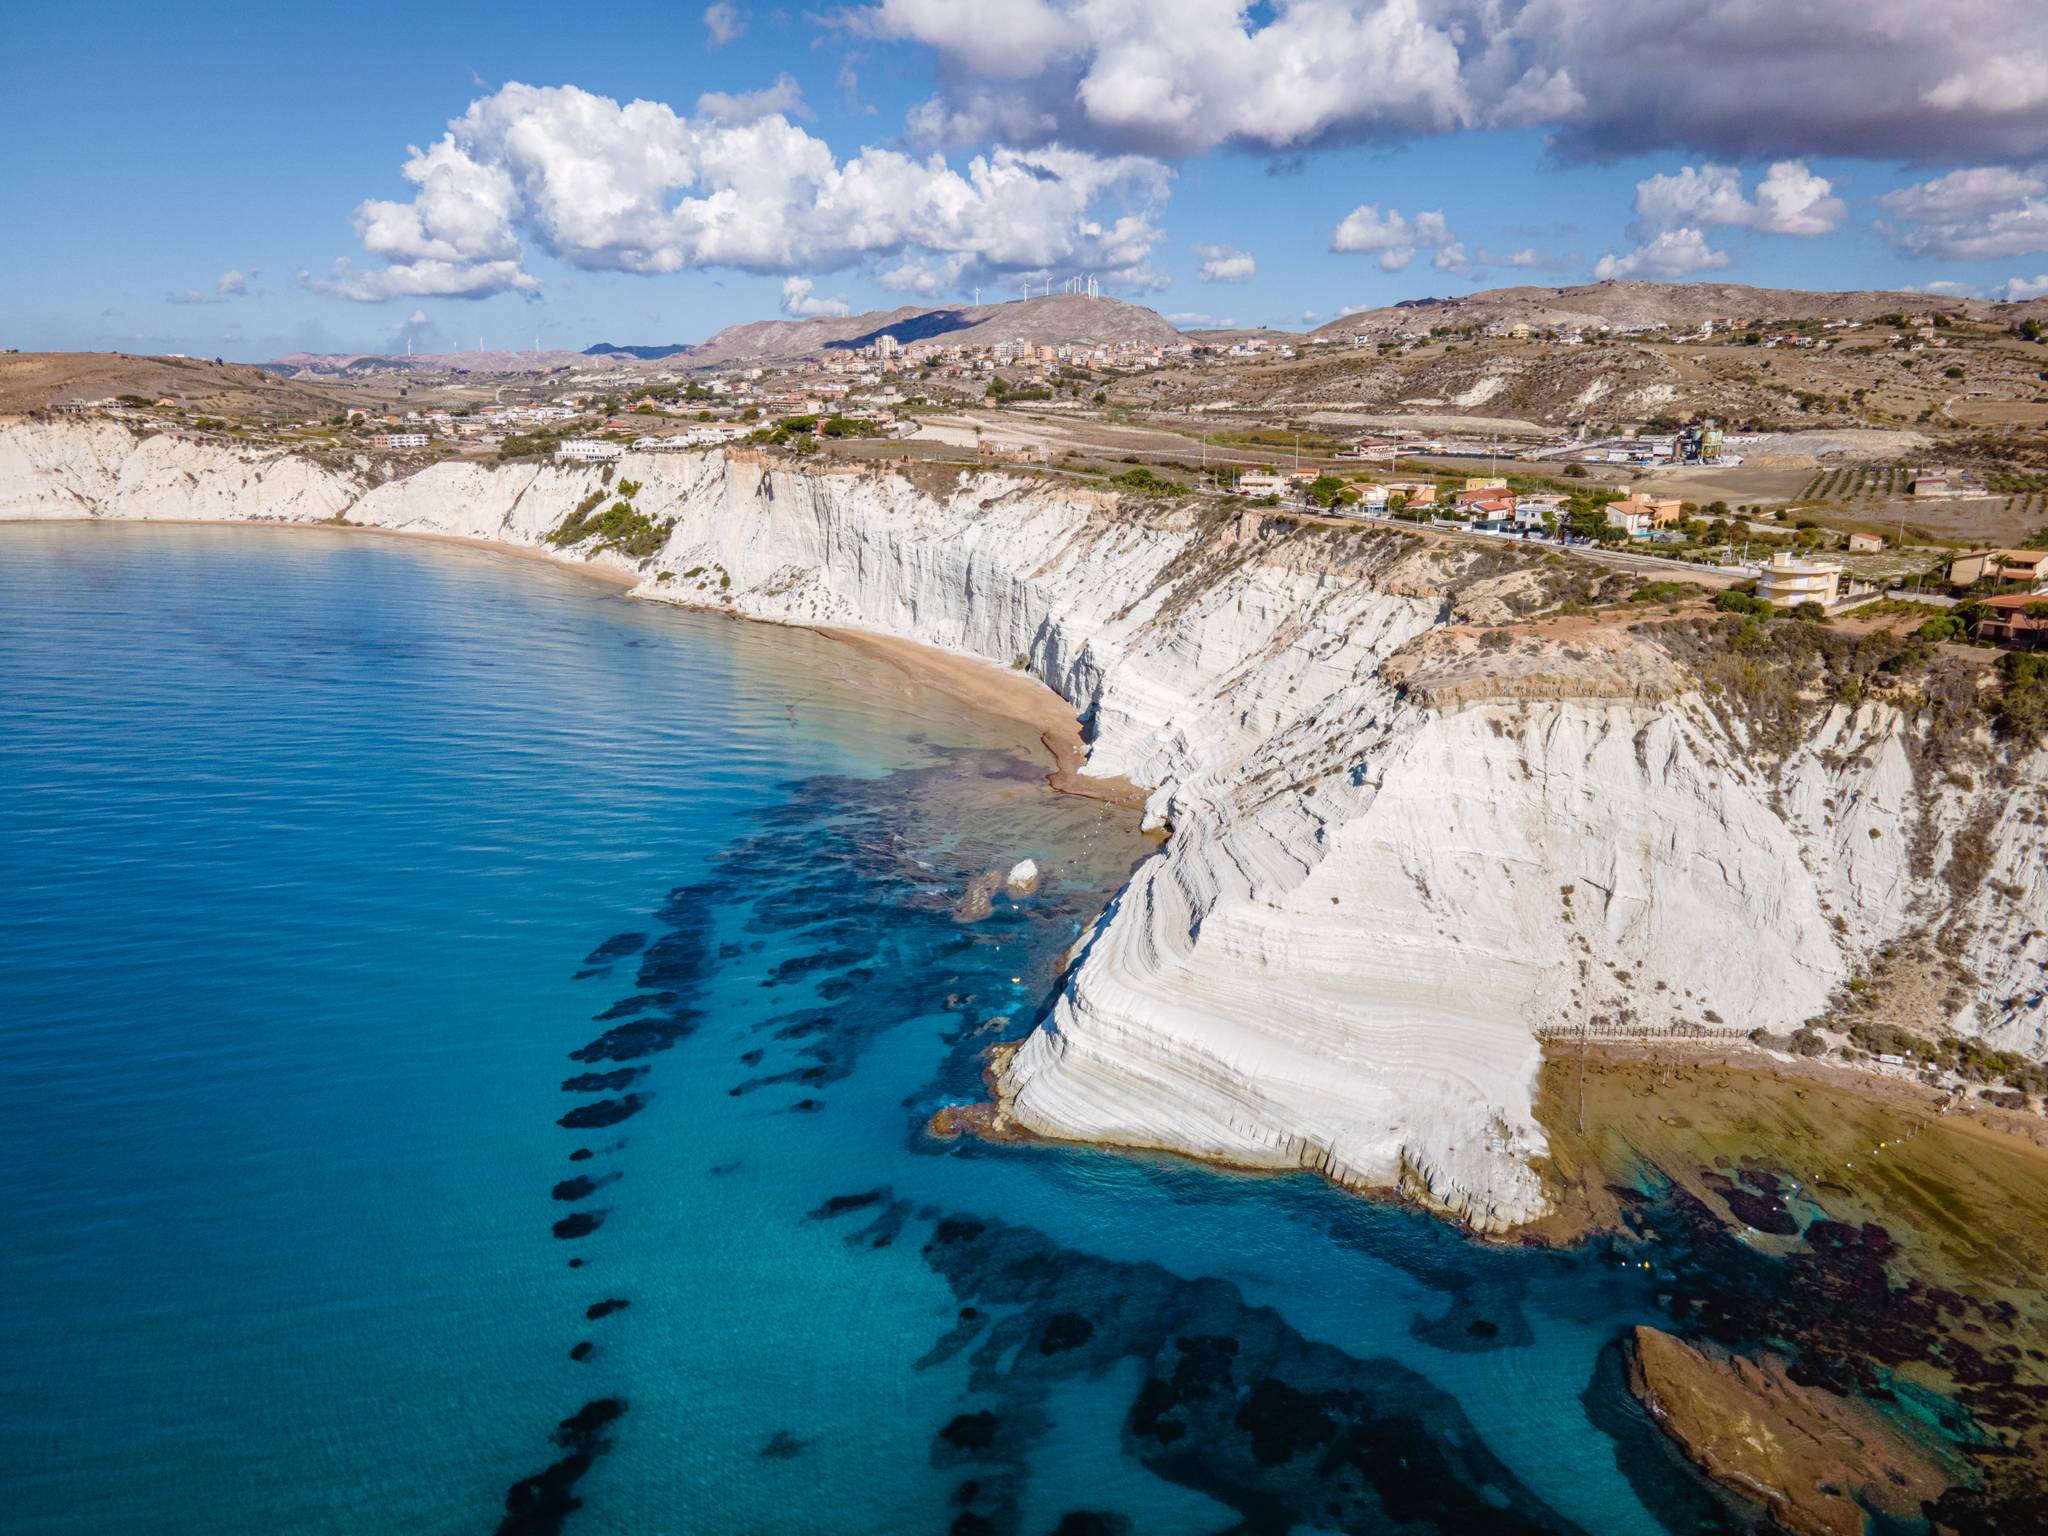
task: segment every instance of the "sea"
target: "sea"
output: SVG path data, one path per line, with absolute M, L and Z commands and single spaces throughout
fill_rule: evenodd
M 0 1420 L 0 1525 L 16 1536 L 261 1533 L 716 1533 L 1681 1532 L 1743 1528 L 1651 1427 L 1625 1390 L 1618 1341 L 1659 1312 L 1657 1267 L 1606 1247 L 1562 1252 L 1479 1244 L 1432 1217 L 1295 1177 L 1238 1175 L 1159 1156 L 933 1135 L 935 1112 L 981 1099 L 987 1049 L 1029 1032 L 1134 864 L 1157 853 L 1129 811 L 1052 791 L 1033 737 L 830 637 L 638 602 L 583 574 L 485 549 L 332 530 L 76 524 L 0 527 Z M 968 892 L 1027 857 L 1044 878 L 978 916 Z

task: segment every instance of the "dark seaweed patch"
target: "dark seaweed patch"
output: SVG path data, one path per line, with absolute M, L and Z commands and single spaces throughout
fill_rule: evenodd
M 648 934 L 635 932 L 623 932 L 606 939 L 585 956 L 582 963 L 586 966 L 596 966 L 607 965 L 617 960 L 637 953 L 645 947 L 648 941 Z
M 939 1431 L 939 1439 L 945 1445 L 957 1451 L 976 1452 L 988 1449 L 995 1441 L 998 1417 L 989 1410 L 958 1414 Z
M 499 1536 L 554 1536 L 583 1502 L 572 1491 L 597 1458 L 612 1447 L 604 1432 L 626 1411 L 626 1402 L 616 1397 L 592 1400 L 558 1425 L 551 1440 L 567 1453 L 539 1473 L 515 1483 L 506 1496 L 504 1516 L 498 1527 Z
M 1088 1343 L 1093 1334 L 1093 1326 L 1087 1318 L 1077 1313 L 1059 1313 L 1048 1319 L 1039 1337 L 1038 1347 L 1041 1354 L 1051 1355 L 1077 1348 Z
M 806 1443 L 786 1430 L 780 1430 L 764 1445 L 759 1454 L 762 1459 L 773 1460 L 787 1460 L 798 1456 L 805 1448 Z
M 565 1092 L 588 1093 L 607 1093 L 619 1091 L 628 1086 L 645 1071 L 645 1068 L 619 1068 L 608 1072 L 587 1072 L 564 1079 L 560 1088 Z
M 919 1363 L 926 1370 L 965 1357 L 972 1400 L 938 1432 L 932 1451 L 934 1465 L 973 1464 L 976 1485 L 966 1510 L 993 1532 L 1016 1531 L 1029 1458 L 1052 1422 L 1048 1403 L 1059 1382 L 1079 1377 L 1102 1382 L 1118 1362 L 1136 1362 L 1140 1377 L 1124 1415 L 1124 1450 L 1157 1475 L 1233 1508 L 1246 1531 L 1414 1529 L 1524 1536 L 1573 1530 L 1488 1450 L 1455 1401 L 1398 1361 L 1360 1359 L 1302 1337 L 1269 1308 L 1252 1306 L 1225 1280 L 1181 1278 L 1156 1265 L 1109 1260 L 1062 1247 L 1040 1233 L 979 1217 L 934 1214 L 923 1256 L 960 1302 L 953 1324 Z M 831 1215 L 884 1205 L 887 1194 L 863 1192 Z
M 640 1094 L 627 1094 L 617 1099 L 606 1099 L 579 1106 L 558 1119 L 557 1125 L 570 1129 L 585 1129 L 605 1127 L 619 1123 L 638 1113 L 645 1105 L 646 1099 Z
M 1008 753 L 932 748 L 932 766 L 873 780 L 817 778 L 786 802 L 765 809 L 709 879 L 670 890 L 647 930 L 616 934 L 591 948 L 580 975 L 599 976 L 630 965 L 633 982 L 591 1019 L 597 1033 L 567 1055 L 583 1067 L 560 1080 L 564 1092 L 595 1096 L 560 1115 L 558 1125 L 575 1132 L 617 1125 L 651 1106 L 653 1095 L 641 1083 L 654 1058 L 690 1038 L 706 1022 L 702 1007 L 717 967 L 752 966 L 767 1006 L 746 1008 L 743 1026 L 754 1037 L 733 1047 L 751 1076 L 736 1092 L 783 1086 L 798 1094 L 780 1113 L 822 1113 L 824 1088 L 852 1073 L 870 1042 L 903 1020 L 930 1016 L 940 1005 L 954 1019 L 947 1091 L 970 1091 L 982 1017 L 973 996 L 1028 965 L 1040 976 L 1060 945 L 1090 916 L 1091 892 L 1076 890 L 1066 911 L 1050 888 L 1034 919 L 1000 911 L 972 932 L 956 930 L 947 893 L 987 864 L 991 852 L 960 838 L 955 870 L 919 862 L 934 846 L 955 847 L 953 836 L 933 839 L 919 776 L 1038 779 L 1042 771 Z M 1049 1362 L 1115 1359 L 1091 1307 L 1076 1304 L 1040 1317 L 1020 1335 L 1002 1308 L 965 1306 L 934 1352 L 982 1347 L 998 1334 Z M 605 1445 L 603 1399 L 558 1429 L 562 1458 L 507 1496 L 507 1530 L 553 1530 L 579 1505 L 572 1488 Z M 878 1191 L 829 1200 L 812 1215 L 821 1221 L 861 1213 L 844 1234 L 848 1244 L 878 1249 L 895 1243 L 913 1218 L 910 1203 Z M 1013 1463 L 1047 1431 L 1040 1406 L 1022 1401 L 989 1410 L 1000 1426 L 991 1443 L 953 1447 L 954 1453 Z M 987 1483 L 956 1510 L 956 1530 L 1015 1531 L 1014 1479 Z M 557 1238 L 581 1238 L 595 1232 L 607 1214 L 580 1206 L 613 1178 L 580 1173 L 554 1182 L 550 1197 L 578 1208 L 552 1224 Z M 1064 1528 L 1073 1536 L 1120 1528 L 1108 1518 L 1075 1511 Z M 761 1453 L 778 1460 L 800 1453 L 804 1443 L 784 1430 Z M 585 1308 L 592 1322 L 627 1304 L 610 1297 Z M 581 1164 L 619 1144 L 577 1146 L 568 1157 Z M 913 1099 L 904 1103 L 906 1135 L 928 1112 Z M 601 1353 L 587 1338 L 570 1350 L 579 1363 Z M 982 1231 L 971 1220 L 947 1226 L 955 1234 Z M 710 1169 L 714 1177 L 738 1170 L 734 1160 Z
M 1126 1536 L 1131 1529 L 1131 1521 L 1113 1513 L 1090 1511 L 1074 1511 L 1063 1515 L 1054 1528 L 1053 1536 Z
M 630 1306 L 630 1301 L 622 1298 L 608 1298 L 586 1307 L 585 1318 L 594 1322 Z
M 808 1213 L 806 1220 L 816 1221 L 830 1219 L 874 1206 L 884 1200 L 888 1194 L 887 1190 L 878 1188 L 862 1192 L 838 1195 L 831 1197 Z

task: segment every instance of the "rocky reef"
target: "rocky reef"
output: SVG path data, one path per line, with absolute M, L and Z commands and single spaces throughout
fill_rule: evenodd
M 1902 1437 L 1874 1410 L 1858 1400 L 1799 1383 L 1775 1358 L 1715 1357 L 1655 1328 L 1637 1327 L 1629 1351 L 1629 1383 L 1652 1416 L 1683 1448 L 1690 1459 L 1718 1483 L 1765 1506 L 1774 1524 L 1795 1536 L 1863 1536 L 1866 1504 L 1906 1521 L 1949 1486 L 1949 1477 L 1931 1454 Z

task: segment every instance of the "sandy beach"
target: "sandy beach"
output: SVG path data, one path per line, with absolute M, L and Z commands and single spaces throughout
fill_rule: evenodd
M 1055 790 L 1135 810 L 1145 805 L 1146 791 L 1124 779 L 1083 774 L 1087 752 L 1074 711 L 1059 695 L 1025 672 L 1007 670 L 977 658 L 962 656 L 907 639 L 851 628 L 819 627 L 813 630 L 902 672 L 908 680 L 940 692 L 972 711 L 1000 716 L 1030 728 L 1054 761 L 1047 781 Z

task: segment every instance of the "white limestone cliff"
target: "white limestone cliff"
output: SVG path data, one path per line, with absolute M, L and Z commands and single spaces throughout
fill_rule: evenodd
M 2036 752 L 2007 781 L 1926 770 L 1915 724 L 1889 706 L 1838 707 L 1775 769 L 1663 653 L 1618 635 L 1483 654 L 1449 612 L 1503 619 L 1515 575 L 1490 580 L 1469 548 L 1369 530 L 1339 536 L 1186 510 L 1120 507 L 1107 493 L 1025 475 L 807 467 L 738 452 L 627 457 L 639 511 L 675 525 L 660 553 L 637 568 L 638 595 L 776 621 L 866 627 L 1029 670 L 1072 702 L 1092 731 L 1091 771 L 1125 776 L 1151 790 L 1148 815 L 1173 833 L 1104 914 L 1050 1017 L 1004 1066 L 1005 1113 L 1041 1134 L 1166 1149 L 1257 1166 L 1308 1166 L 1359 1187 L 1397 1186 L 1486 1230 L 1511 1226 L 1542 1211 L 1533 1087 L 1545 1035 L 1796 1028 L 1904 938 L 1941 926 L 1955 980 L 1940 1004 L 1954 1026 L 2033 1056 L 2048 1054 L 2048 763 Z M 510 543 L 556 555 L 545 536 L 601 480 L 595 468 L 443 465 L 393 479 L 367 463 L 331 470 L 282 453 L 206 446 L 105 425 L 0 424 L 0 519 L 57 516 L 347 522 Z

